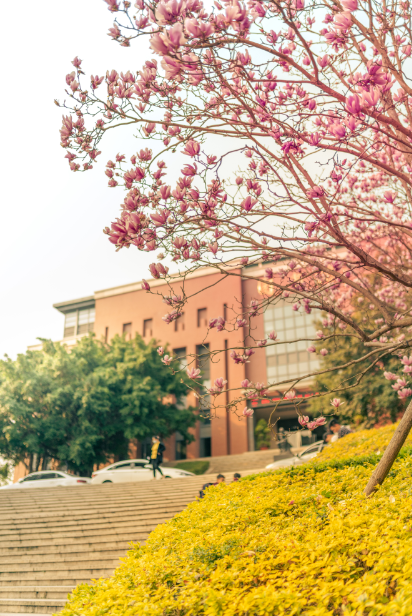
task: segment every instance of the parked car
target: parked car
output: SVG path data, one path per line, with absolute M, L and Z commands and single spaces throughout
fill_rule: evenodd
M 319 441 L 312 444 L 300 453 L 294 456 L 287 458 L 275 461 L 266 466 L 266 470 L 274 470 L 285 467 L 298 465 L 303 464 L 314 458 L 326 445 L 323 441 Z
M 12 484 L 7 485 L 0 488 L 1 489 L 32 488 L 45 488 L 65 486 L 73 486 L 81 484 L 87 484 L 91 482 L 90 477 L 80 477 L 72 475 L 62 471 L 55 471 L 47 470 L 32 473 Z
M 153 473 L 152 466 L 147 460 L 141 459 L 134 459 L 121 461 L 113 464 L 100 470 L 93 472 L 91 482 L 92 484 L 111 483 L 134 482 L 147 481 L 153 479 Z M 162 472 L 166 478 L 182 478 L 195 475 L 193 473 L 179 469 L 169 468 L 162 467 Z M 156 479 L 161 479 L 160 473 L 156 472 Z

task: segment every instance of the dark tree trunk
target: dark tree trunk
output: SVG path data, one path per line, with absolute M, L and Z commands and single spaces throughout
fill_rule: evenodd
M 375 491 L 377 487 L 383 483 L 389 472 L 412 427 L 412 400 L 408 406 L 397 428 L 380 461 L 372 474 L 368 483 L 365 489 L 365 495 L 370 496 Z

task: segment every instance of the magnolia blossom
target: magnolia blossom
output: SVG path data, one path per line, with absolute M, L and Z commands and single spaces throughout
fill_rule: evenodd
M 411 396 L 412 394 L 412 389 L 408 388 L 398 391 L 398 394 L 399 398 L 404 399 Z
M 246 389 L 252 386 L 252 383 L 247 379 L 245 379 L 241 381 L 241 387 L 245 389 Z
M 164 354 L 164 349 L 163 347 L 159 347 L 158 346 L 157 351 L 160 356 Z
M 328 350 L 325 348 L 323 348 L 319 351 L 320 355 L 325 356 L 328 354 Z
M 277 333 L 275 331 L 271 331 L 268 335 L 268 338 L 273 341 L 275 341 L 277 338 Z
M 288 400 L 292 400 L 295 399 L 296 396 L 296 392 L 294 390 L 290 390 L 284 395 L 284 399 Z
M 195 379 L 200 378 L 200 369 L 192 368 L 187 368 L 186 373 L 187 371 L 187 376 L 191 379 Z
M 312 353 L 316 353 L 316 347 L 312 345 L 311 345 L 307 348 L 307 352 Z
M 334 398 L 331 402 L 330 404 L 335 408 L 339 408 L 344 403 L 338 398 Z
M 161 361 L 166 365 L 170 365 L 173 359 L 174 358 L 166 354 L 162 359 Z
M 252 408 L 244 407 L 243 412 L 242 411 L 243 416 L 248 417 L 249 417 L 253 416 L 254 412 L 254 410 Z

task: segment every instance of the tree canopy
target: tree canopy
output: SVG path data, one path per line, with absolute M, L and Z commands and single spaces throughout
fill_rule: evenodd
M 108 344 L 102 344 L 91 335 L 83 338 L 69 351 L 65 345 L 43 340 L 43 349 L 19 355 L 16 360 L 7 359 L 0 362 L 0 455 L 14 463 L 25 462 L 31 470 L 43 469 L 50 458 L 78 473 L 90 473 L 95 464 L 105 463 L 114 456 L 127 457 L 130 439 L 142 440 L 155 434 L 165 437 L 178 430 L 188 442 L 193 438 L 188 431 L 195 421 L 193 409 L 185 407 L 184 400 L 187 389 L 184 383 L 187 377 L 171 370 L 161 360 L 154 341 L 146 345 L 140 335 L 129 341 L 117 336 Z
M 74 70 L 66 75 L 66 100 L 61 105 L 65 109 L 60 136 L 72 172 L 89 171 L 98 162 L 100 142 L 108 131 L 119 135 L 119 150 L 114 160 L 107 160 L 105 171 L 110 188 L 122 187 L 125 191 L 118 218 L 105 231 L 117 249 L 133 246 L 145 252 L 160 250 L 159 261 L 150 265 L 151 276 L 170 281 L 169 262 L 177 264 L 183 277 L 206 265 L 226 275 L 257 279 L 269 289 L 245 308 L 241 301 L 228 322 L 216 313 L 210 321 L 210 328 L 241 330 L 247 343 L 228 350 L 234 363 L 251 362 L 255 347 L 295 343 L 296 339 L 278 340 L 274 331 L 261 340 L 254 339 L 253 318 L 277 302 L 286 300 L 297 310 L 327 312 L 339 329 L 363 347 L 363 358 L 372 368 L 385 357 L 396 352 L 400 359 L 395 380 L 412 371 L 410 301 L 412 294 L 412 113 L 410 0 L 394 0 L 389 6 L 377 0 L 259 0 L 204 3 L 200 0 L 105 0 L 116 21 L 108 34 L 119 44 L 128 48 L 136 38 L 147 37 L 152 57 L 122 73 L 113 69 L 87 79 L 80 58 L 73 59 Z M 233 410 L 253 396 L 281 388 L 286 399 L 295 399 L 298 382 L 314 374 L 238 385 L 238 398 L 231 403 Z M 189 297 L 183 291 L 164 297 L 171 309 L 164 318 L 169 324 L 179 317 Z M 412 402 L 390 447 L 391 464 L 412 425 Z M 378 313 L 373 323 L 356 320 L 352 300 L 355 295 Z M 147 147 L 124 153 L 122 131 L 130 128 Z M 257 275 L 234 265 L 268 265 Z M 226 406 L 218 384 L 212 392 L 216 406 Z M 412 389 L 406 385 L 397 390 L 400 400 L 412 397 Z M 190 379 L 199 378 L 197 369 L 188 367 Z M 379 466 L 388 471 L 386 453 Z

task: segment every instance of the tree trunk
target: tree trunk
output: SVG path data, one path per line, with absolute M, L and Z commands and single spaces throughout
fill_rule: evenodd
M 372 474 L 368 483 L 365 489 L 365 495 L 368 497 L 375 491 L 378 485 L 381 485 L 387 476 L 395 460 L 407 437 L 412 427 L 412 400 L 408 406 L 397 428 L 380 461 Z

